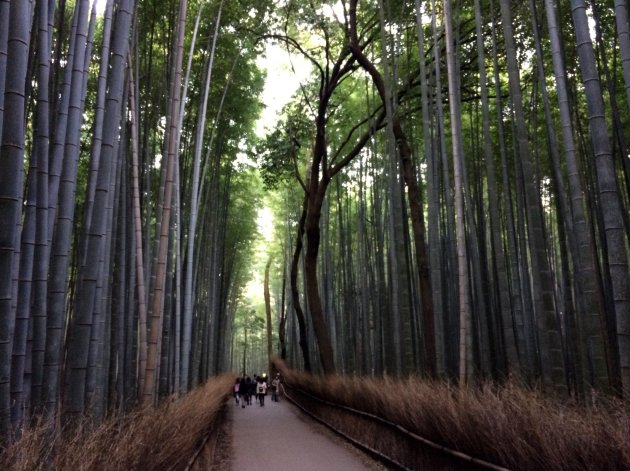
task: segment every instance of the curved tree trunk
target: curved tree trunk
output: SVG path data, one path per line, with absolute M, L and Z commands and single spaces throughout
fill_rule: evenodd
M 424 323 L 424 338 L 426 365 L 426 369 L 429 376 L 433 377 L 437 376 L 437 369 L 433 299 L 425 236 L 426 232 L 422 204 L 422 195 L 418 183 L 414 160 L 407 138 L 402 128 L 399 118 L 395 112 L 391 110 L 388 118 L 391 122 L 391 131 L 395 140 L 402 167 L 402 174 L 406 185 L 414 239 L 416 262 L 419 273 L 420 290 L 422 302 L 422 311 Z M 384 80 L 381 74 L 363 52 L 358 41 L 356 12 L 358 0 L 352 0 L 349 8 L 351 44 L 351 50 L 358 63 L 369 73 L 379 93 L 382 102 L 387 106 L 389 94 Z
M 319 289 L 319 285 L 317 273 L 317 263 L 320 241 L 320 231 L 321 209 L 324 196 L 319 188 L 310 186 L 309 201 L 305 222 L 305 232 L 307 239 L 306 251 L 304 260 L 305 264 L 305 269 L 306 286 L 309 303 L 309 309 L 319 347 L 319 354 L 322 367 L 325 374 L 334 374 L 336 370 L 334 362 L 333 349 L 323 311 Z
M 303 203 L 302 213 L 298 225 L 298 233 L 296 239 L 296 244 L 292 260 L 290 274 L 290 285 L 293 305 L 298 323 L 299 337 L 299 343 L 302 353 L 305 371 L 310 372 L 312 369 L 310 362 L 308 335 L 304 314 L 301 305 L 298 287 L 298 274 L 300 257 L 303 249 L 304 227 L 306 216 L 306 208 L 308 200 L 307 195 L 305 195 Z
M 319 291 L 319 285 L 317 273 L 317 262 L 320 243 L 320 230 L 321 212 L 329 180 L 328 176 L 321 175 L 325 170 L 327 157 L 326 134 L 326 112 L 332 93 L 329 82 L 320 90 L 320 96 L 315 124 L 316 132 L 313 148 L 309 179 L 307 183 L 308 190 L 304 229 L 307 241 L 304 257 L 304 267 L 308 306 L 319 348 L 319 355 L 324 374 L 334 374 L 336 370 L 331 340 L 327 325 L 324 317 L 323 308 Z

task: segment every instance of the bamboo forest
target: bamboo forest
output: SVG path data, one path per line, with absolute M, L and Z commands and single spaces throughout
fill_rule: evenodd
M 630 29 L 628 1 L 559 0 L 310 0 L 0 0 L 0 445 L 33 420 L 49 420 L 61 428 L 85 416 L 98 420 L 185 394 L 221 373 L 271 372 L 270 358 L 277 354 L 289 367 L 322 376 L 417 377 L 464 386 L 511 381 L 542 393 L 587 404 L 595 397 L 630 398 Z

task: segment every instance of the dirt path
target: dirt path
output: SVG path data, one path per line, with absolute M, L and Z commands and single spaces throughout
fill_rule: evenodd
M 254 404 L 245 408 L 231 404 L 232 428 L 232 471 L 240 471 L 254 469 L 258 471 L 283 471 L 287 470 L 306 471 L 359 471 L 384 469 L 317 424 L 315 424 L 285 400 L 278 403 L 271 402 L 271 397 L 267 396 L 264 407 Z

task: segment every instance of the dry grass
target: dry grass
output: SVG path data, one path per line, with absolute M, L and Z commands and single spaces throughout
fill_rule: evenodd
M 630 469 L 630 408 L 627 403 L 613 401 L 603 406 L 592 407 L 549 400 L 536 393 L 510 384 L 499 386 L 489 384 L 473 389 L 462 389 L 443 383 L 411 378 L 400 380 L 389 378 L 330 377 L 322 378 L 291 370 L 278 361 L 277 365 L 288 383 L 326 400 L 370 413 L 397 424 L 433 442 L 486 461 L 515 470 L 601 470 Z M 401 462 L 412 462 L 401 456 L 396 458 Z
M 217 434 L 220 427 L 221 412 L 227 398 L 231 396 L 231 389 L 234 379 L 233 375 L 225 375 L 214 379 L 183 397 L 165 401 L 157 408 L 142 408 L 122 418 L 118 417 L 109 419 L 97 427 L 93 427 L 87 419 L 71 430 L 55 434 L 49 432 L 50 428 L 44 424 L 32 427 L 22 432 L 20 439 L 16 441 L 0 455 L 0 469 L 15 470 L 109 470 L 185 470 L 207 433 Z

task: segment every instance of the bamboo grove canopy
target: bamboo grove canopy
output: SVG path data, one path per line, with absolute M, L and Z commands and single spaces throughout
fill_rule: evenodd
M 61 417 L 65 424 L 86 414 L 98 417 L 186 391 L 218 372 L 253 368 L 254 360 L 278 351 L 292 366 L 324 373 L 416 375 L 467 382 L 512 379 L 554 394 L 584 397 L 592 391 L 627 397 L 630 393 L 630 283 L 628 257 L 630 50 L 628 3 L 487 0 L 343 1 L 104 0 L 0 1 L 0 434 L 34 416 Z M 294 68 L 298 57 L 311 71 L 263 134 L 257 131 L 266 76 L 259 61 L 274 44 L 292 57 L 283 67 Z M 244 298 L 248 280 L 265 270 L 265 320 Z M 263 205 L 273 214 L 273 232 L 263 249 L 256 250 L 257 218 Z

